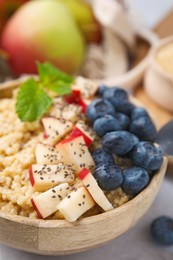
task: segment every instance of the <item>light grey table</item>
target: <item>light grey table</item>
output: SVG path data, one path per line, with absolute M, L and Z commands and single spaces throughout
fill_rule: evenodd
M 103 260 L 173 260 L 173 246 L 169 247 L 161 247 L 155 244 L 150 236 L 149 228 L 152 220 L 158 216 L 165 214 L 173 217 L 173 179 L 165 178 L 159 193 L 157 197 L 149 211 L 137 225 L 126 233 L 103 246 L 83 253 L 73 255 L 63 256 L 43 256 L 35 255 L 23 252 L 1 245 L 0 248 L 0 260 L 45 260 L 43 259 L 50 260 L 98 260 L 96 259 Z

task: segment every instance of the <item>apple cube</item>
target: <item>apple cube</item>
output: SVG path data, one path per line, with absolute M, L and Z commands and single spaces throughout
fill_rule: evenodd
M 67 134 L 73 129 L 73 125 L 72 122 L 68 121 L 63 118 L 48 117 L 44 117 L 42 120 L 43 125 L 45 130 L 45 134 L 44 136 L 45 140 L 44 144 L 45 143 L 52 145 L 56 144 L 59 140 Z
M 87 189 L 88 191 L 91 195 L 95 202 L 105 211 L 107 211 L 113 209 L 113 207 L 111 203 L 109 202 L 101 188 L 99 187 L 97 182 L 93 175 L 90 172 L 90 171 L 85 168 L 83 169 L 82 169 L 78 176 L 80 176 L 79 177 L 84 185 Z
M 77 77 L 75 82 L 72 86 L 72 91 L 80 91 L 82 97 L 88 99 L 86 98 L 90 98 L 94 96 L 98 88 L 98 85 L 94 82 L 90 80 L 84 78 L 80 76 L 78 77 Z
M 91 127 L 90 128 L 87 124 L 86 125 L 84 121 L 80 120 L 81 121 L 78 121 L 73 130 L 71 134 L 69 135 L 72 137 L 83 136 L 84 139 L 87 146 L 89 146 L 91 144 L 95 137 L 95 134 Z
M 80 90 L 76 89 L 78 90 L 73 89 L 75 90 L 72 89 L 72 93 L 70 94 L 65 96 L 65 101 L 69 104 L 77 103 L 78 99 L 79 98 L 81 94 Z
M 49 114 L 50 116 L 61 117 L 72 122 L 77 122 L 79 119 L 81 112 L 82 109 L 79 105 L 75 104 L 56 104 L 50 109 Z
M 61 163 L 62 164 L 52 165 L 42 165 L 36 164 L 32 165 L 29 169 L 29 173 L 31 185 L 33 186 L 34 190 L 40 191 L 44 191 L 49 189 L 61 183 L 70 183 L 74 182 L 74 177 L 75 170 L 69 165 L 65 165 Z
M 72 190 L 68 183 L 63 183 L 42 193 L 37 196 L 33 196 L 33 197 L 31 200 L 33 206 L 37 213 L 38 217 L 44 219 L 51 215 L 52 214 L 57 211 L 57 206 Z
M 64 153 L 61 152 L 63 151 L 56 149 L 58 148 L 52 147 L 52 146 L 40 143 L 38 143 L 36 147 L 35 152 L 36 160 L 37 164 L 52 164 L 65 163 Z
M 81 169 L 85 167 L 89 169 L 92 169 L 95 165 L 94 161 L 90 153 L 83 137 L 84 136 L 80 136 L 76 137 L 70 137 L 64 140 L 57 144 L 56 148 L 62 151 L 64 151 L 64 157 L 68 156 L 67 157 L 67 158 L 70 164 L 74 163 L 74 168 L 75 168 L 77 173 L 81 171 Z
M 71 222 L 75 221 L 82 215 L 87 211 L 92 208 L 95 204 L 94 200 L 92 198 L 84 186 L 83 186 L 75 190 L 68 195 L 63 201 L 59 203 L 58 207 L 57 207 L 61 214 L 63 214 L 63 215 L 67 221 Z

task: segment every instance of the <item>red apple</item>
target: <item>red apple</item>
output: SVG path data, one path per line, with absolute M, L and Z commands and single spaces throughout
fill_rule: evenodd
M 71 193 L 71 188 L 68 183 L 62 183 L 44 192 L 39 194 L 38 196 L 34 196 L 31 200 L 33 206 L 36 211 L 39 218 L 44 219 L 46 218 L 58 210 L 57 207 L 60 202 L 70 193 Z
M 43 61 L 48 61 L 61 69 L 69 73 L 73 73 L 77 71 L 83 60 L 85 51 L 85 46 L 83 36 L 73 17 L 67 8 L 60 2 L 52 0 L 46 0 L 42 1 L 31 1 L 23 5 L 18 9 L 5 26 L 2 36 L 2 47 L 9 53 L 10 59 L 9 61 L 13 72 L 18 75 L 24 73 L 28 73 L 32 74 L 37 72 L 36 61 L 45 62 Z
M 43 116 L 42 121 L 44 128 L 45 131 L 44 136 L 44 143 L 51 145 L 55 145 L 60 139 L 66 135 L 73 129 L 73 125 L 72 122 L 69 121 L 64 119 L 65 118 L 60 118 L 52 117 L 48 116 L 50 117 L 44 117 Z
M 113 209 L 113 207 L 111 203 L 108 200 L 104 193 L 98 185 L 97 181 L 96 180 L 92 174 L 88 169 L 84 168 L 79 172 L 79 175 L 78 175 L 81 180 L 83 184 L 86 188 L 96 203 L 105 211 L 107 211 Z
M 87 125 L 86 125 L 84 121 L 78 121 L 78 122 L 75 126 L 71 134 L 69 135 L 72 137 L 83 136 L 83 137 L 85 141 L 87 146 L 91 146 L 89 145 L 93 142 L 95 135 L 94 137 L 94 133 L 92 129 Z
M 70 165 L 66 165 L 61 163 L 60 164 L 54 165 L 46 165 L 34 164 L 30 166 L 29 171 L 30 180 L 31 184 L 36 191 L 45 191 L 52 187 L 53 187 L 61 183 L 72 183 L 74 180 L 74 169 Z
M 16 10 L 24 3 L 28 1 L 29 0 L 0 0 L 0 31 L 2 30 L 4 26 L 7 21 Z

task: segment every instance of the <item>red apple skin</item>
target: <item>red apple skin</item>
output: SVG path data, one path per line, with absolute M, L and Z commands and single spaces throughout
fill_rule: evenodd
M 92 140 L 87 136 L 77 127 L 76 126 L 70 135 L 72 137 L 84 136 L 83 137 L 87 146 L 89 147 L 92 142 Z
M 48 137 L 47 133 L 45 132 L 44 131 L 43 138 L 45 139 L 49 138 Z
M 70 104 L 74 103 L 79 105 L 79 107 L 80 105 L 82 109 L 82 113 L 85 113 L 88 106 L 87 105 L 83 100 L 81 96 L 81 91 L 76 89 L 74 89 L 71 94 L 66 96 L 65 99 L 66 102 Z
M 37 214 L 40 219 L 44 219 L 42 215 L 38 209 L 36 204 L 35 203 L 33 198 L 32 197 L 31 202 L 33 206 L 33 207 L 37 213 Z
M 80 96 L 81 93 L 80 90 L 72 90 L 72 93 L 68 95 L 65 97 L 65 101 L 69 104 L 75 103 L 78 104 L 78 100 Z
M 81 107 L 82 108 L 82 112 L 85 114 L 88 106 L 86 104 L 81 97 L 79 97 L 78 102 L 78 103 Z
M 85 168 L 83 169 L 79 172 L 78 176 L 81 180 L 85 179 L 86 176 L 90 173 L 88 169 Z
M 35 182 L 32 169 L 32 166 L 30 166 L 29 170 L 29 174 L 31 185 L 34 186 Z
M 44 62 L 47 61 L 62 70 L 68 73 L 72 73 L 76 72 L 84 59 L 85 47 L 84 39 L 73 18 L 64 5 L 55 1 L 47 0 L 42 1 L 31 1 L 21 6 L 9 20 L 3 30 L 1 43 L 2 47 L 9 55 L 9 63 L 14 74 L 19 75 L 24 73 L 31 74 L 37 73 L 36 61 Z

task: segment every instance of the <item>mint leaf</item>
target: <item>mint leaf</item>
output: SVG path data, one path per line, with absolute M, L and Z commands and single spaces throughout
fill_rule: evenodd
M 40 81 L 44 84 L 48 84 L 53 82 L 59 80 L 69 83 L 72 83 L 74 80 L 74 78 L 67 74 L 54 67 L 54 66 L 49 63 L 45 62 L 47 63 L 42 64 L 38 62 L 37 61 L 37 65 L 39 74 Z
M 17 95 L 16 108 L 16 112 L 21 121 L 34 121 L 41 118 L 52 104 L 52 99 L 42 90 L 40 88 L 37 83 L 33 80 L 35 79 L 29 79 L 21 85 Z
M 64 81 L 59 80 L 55 82 L 48 85 L 47 84 L 47 88 L 60 95 L 66 95 L 71 93 L 71 84 L 69 83 L 64 82 Z

